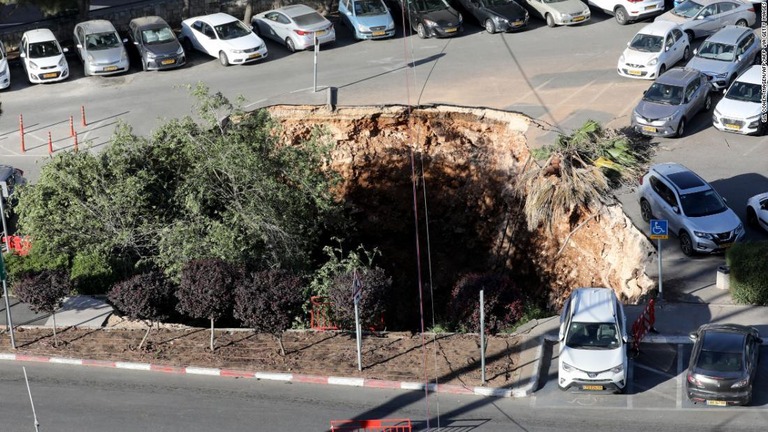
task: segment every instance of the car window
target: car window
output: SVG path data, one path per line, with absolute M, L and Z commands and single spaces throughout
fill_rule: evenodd
M 672 34 L 668 34 L 666 40 L 666 47 L 672 47 L 675 41 L 675 40 Z
M 672 32 L 675 38 L 675 40 L 679 40 L 682 38 L 683 34 L 681 30 L 677 29 L 673 29 Z
M 351 10 L 351 4 L 350 6 L 351 0 L 342 0 L 342 2 L 346 10 Z
M 387 10 L 381 0 L 363 0 L 355 2 L 355 15 L 380 15 L 386 13 Z
M 216 39 L 216 34 L 211 26 L 207 24 L 203 23 L 202 29 L 202 33 L 208 37 L 212 39 Z
M 743 370 L 742 361 L 742 352 L 728 352 L 706 351 L 703 350 L 699 355 L 696 366 L 698 368 L 705 371 L 722 372 L 738 372 Z
M 326 21 L 323 16 L 316 12 L 312 12 L 310 13 L 294 17 L 294 20 L 298 26 L 309 26 L 323 23 Z
M 115 32 L 106 32 L 104 33 L 99 33 L 89 34 L 85 36 L 87 49 L 92 50 L 104 50 L 121 46 L 121 42 L 118 36 Z
M 565 342 L 567 347 L 582 349 L 614 349 L 620 346 L 619 332 L 615 323 L 592 323 L 572 322 L 568 330 L 568 334 Z
M 674 194 L 672 190 L 665 184 L 657 178 L 653 176 L 651 176 L 649 181 L 653 190 L 669 205 L 673 207 L 678 205 Z
M 703 58 L 729 62 L 735 60 L 736 46 L 723 43 L 709 41 L 705 41 L 698 50 L 696 56 Z
M 204 23 L 201 22 L 201 21 L 197 21 L 193 23 L 191 27 L 197 31 L 203 33 L 203 29 Z
M 722 13 L 730 11 L 736 8 L 738 6 L 737 5 L 733 3 L 726 2 L 724 3 L 720 3 L 719 6 L 719 12 Z
M 145 44 L 149 45 L 158 44 L 162 44 L 172 42 L 175 38 L 173 31 L 168 27 L 161 27 L 157 28 L 146 29 L 141 32 L 141 39 Z
M 692 82 L 687 86 L 686 91 L 686 102 L 690 102 L 691 99 L 700 85 L 700 80 L 697 79 Z
M 721 213 L 727 210 L 727 207 L 720 196 L 712 188 L 705 191 L 683 194 L 680 197 L 681 206 L 683 213 L 689 217 L 702 217 Z
M 662 49 L 662 37 L 653 35 L 641 34 L 637 34 L 630 43 L 630 49 L 643 52 L 660 52 Z
M 702 9 L 703 5 L 691 0 L 689 0 L 682 3 L 673 9 L 672 14 L 680 16 L 686 18 L 692 18 L 696 16 Z
M 669 105 L 680 105 L 683 100 L 683 87 L 665 84 L 654 82 L 644 95 L 643 100 L 648 102 L 652 102 Z
M 701 11 L 700 16 L 705 17 L 709 17 L 714 15 L 717 14 L 718 8 L 718 4 L 713 4 L 708 6 Z
M 58 44 L 54 41 L 46 41 L 42 42 L 34 43 L 29 45 L 29 58 L 44 58 L 54 56 L 61 54 Z
M 747 51 L 747 50 L 753 43 L 755 39 L 755 37 L 754 33 L 749 33 L 739 44 L 739 55 L 742 54 Z
M 79 43 L 84 43 L 84 31 L 81 26 L 80 28 L 77 29 L 76 34 L 77 38 Z

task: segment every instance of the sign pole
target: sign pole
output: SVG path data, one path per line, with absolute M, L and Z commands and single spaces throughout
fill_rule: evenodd
M 661 238 L 657 239 L 658 249 L 658 279 L 659 291 L 658 296 L 660 300 L 663 300 L 663 288 L 662 265 L 662 251 Z
M 358 370 L 362 372 L 361 344 L 362 346 L 361 335 L 361 326 L 359 320 L 359 313 L 358 304 L 361 296 L 362 286 L 358 277 L 356 269 L 353 274 L 353 296 L 355 320 L 356 336 L 356 343 L 358 366 Z
M 484 292 L 481 288 L 480 293 L 480 346 L 481 354 L 480 352 L 481 364 L 481 381 L 484 385 L 486 381 L 485 354 L 484 319 Z
M 662 247 L 661 240 L 667 240 L 669 235 L 668 228 L 668 220 L 658 219 L 650 219 L 650 240 L 657 240 L 658 260 L 658 288 L 659 286 L 658 296 L 659 300 L 663 301 L 662 253 Z
M 0 279 L 2 279 L 3 295 L 5 303 L 7 323 L 7 327 L 9 330 L 12 348 L 15 350 L 16 348 L 13 325 L 12 321 L 12 317 L 10 309 L 6 279 L 6 273 L 4 263 L 4 257 L 0 253 Z
M 317 65 L 318 59 L 319 45 L 317 37 L 317 32 L 313 32 L 314 42 L 314 55 L 313 78 L 313 92 L 317 93 Z

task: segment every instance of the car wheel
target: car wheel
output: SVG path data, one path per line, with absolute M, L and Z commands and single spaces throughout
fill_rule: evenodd
M 666 71 L 666 66 L 663 64 L 662 64 L 659 70 L 658 75 L 659 76 L 663 75 Z
M 712 99 L 711 94 L 708 94 L 705 100 L 704 110 L 707 111 L 708 111 L 711 109 L 712 105 Z
M 691 30 L 686 30 L 685 32 L 687 35 L 690 43 L 692 43 L 694 41 L 695 37 L 695 35 L 693 31 Z
M 736 26 L 745 27 L 747 26 L 747 21 L 743 19 L 739 19 L 735 24 Z
M 628 17 L 627 12 L 625 8 L 620 6 L 614 12 L 614 16 L 617 23 L 621 25 L 625 25 L 628 24 Z
M 427 35 L 425 27 L 422 22 L 417 25 L 417 32 L 418 36 L 422 39 L 426 39 L 427 37 Z
M 683 231 L 680 235 L 680 244 L 681 250 L 685 256 L 693 256 L 694 252 L 692 241 L 690 236 L 687 232 Z
M 556 24 L 552 15 L 550 14 L 546 14 L 546 23 L 548 27 L 555 27 L 556 25 Z
M 288 50 L 293 53 L 297 51 L 296 50 L 295 44 L 291 38 L 289 37 L 285 39 L 285 44 Z
M 646 222 L 650 222 L 650 220 L 654 218 L 650 204 L 644 198 L 640 203 L 641 211 L 641 215 L 642 219 Z
M 684 61 L 688 61 L 690 58 L 690 47 L 688 46 L 686 46 L 684 52 L 683 59 Z
M 755 211 L 752 207 L 748 207 L 747 210 L 747 222 L 748 226 L 754 227 L 757 228 L 758 226 L 757 216 Z
M 685 132 L 686 121 L 684 117 L 680 119 L 677 130 L 676 135 L 678 138 L 683 136 Z
M 488 33 L 493 34 L 496 32 L 496 29 L 492 19 L 487 19 L 485 22 L 485 29 Z
M 227 57 L 225 52 L 221 51 L 219 54 L 219 59 L 221 64 L 226 67 L 227 66 L 229 66 L 229 61 Z

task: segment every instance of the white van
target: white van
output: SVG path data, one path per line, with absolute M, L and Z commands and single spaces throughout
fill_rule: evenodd
M 564 306 L 560 319 L 559 342 L 559 361 L 558 384 L 561 390 L 575 389 L 585 391 L 624 393 L 627 383 L 627 347 L 629 340 L 627 336 L 626 320 L 622 305 L 611 288 L 576 288 L 571 294 Z

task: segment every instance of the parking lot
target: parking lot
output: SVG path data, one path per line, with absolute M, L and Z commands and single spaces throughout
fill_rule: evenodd
M 531 404 L 537 408 L 566 408 L 650 410 L 716 410 L 725 408 L 691 403 L 685 393 L 685 377 L 691 352 L 692 344 L 688 343 L 641 343 L 641 353 L 629 362 L 628 378 L 629 382 L 626 394 L 610 395 L 587 393 L 574 391 L 562 392 L 557 385 L 558 365 L 557 352 L 558 344 L 548 343 L 547 348 L 551 354 L 544 357 L 551 360 L 544 364 L 539 387 L 532 398 Z M 752 405 L 743 407 L 726 407 L 730 410 L 768 411 L 768 352 L 768 346 L 762 346 L 760 353 L 761 357 L 755 382 Z

